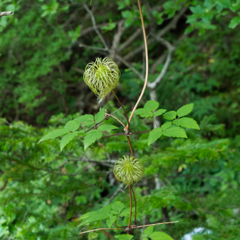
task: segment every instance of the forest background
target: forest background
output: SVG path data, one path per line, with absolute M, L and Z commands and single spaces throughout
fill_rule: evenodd
M 114 231 L 106 231 L 79 236 L 81 219 L 82 214 L 95 210 L 111 202 L 121 201 L 128 205 L 127 189 L 115 179 L 112 169 L 117 159 L 130 151 L 123 135 L 108 139 L 100 139 L 84 153 L 81 137 L 68 144 L 61 153 L 59 147 L 59 140 L 48 141 L 38 144 L 43 135 L 50 131 L 63 126 L 68 121 L 85 113 L 96 114 L 103 105 L 111 113 L 119 108 L 118 103 L 111 94 L 99 105 L 94 95 L 83 81 L 83 73 L 86 65 L 98 57 L 110 57 L 117 63 L 121 71 L 120 84 L 115 91 L 126 108 L 130 111 L 139 95 L 142 87 L 145 68 L 143 40 L 137 1 L 131 0 L 112 1 L 100 0 L 86 1 L 65 1 L 55 0 L 21 1 L 7 0 L 0 2 L 0 11 L 13 11 L 15 15 L 0 17 L 0 239 L 49 240 L 72 239 L 113 239 Z M 141 108 L 149 99 L 158 101 L 163 108 L 176 110 L 184 104 L 193 103 L 194 107 L 191 116 L 199 123 L 201 130 L 187 130 L 188 139 L 173 139 L 161 138 L 155 144 L 148 146 L 147 134 L 131 136 L 138 155 L 145 167 L 144 179 L 135 186 L 138 205 L 137 221 L 144 224 L 168 221 L 180 221 L 176 224 L 154 227 L 167 233 L 174 239 L 180 239 L 195 228 L 201 227 L 207 230 L 193 236 L 194 240 L 217 239 L 238 239 L 240 235 L 240 180 L 239 176 L 240 164 L 240 29 L 240 1 L 222 0 L 194 0 L 190 1 L 178 0 L 142 0 L 143 10 L 148 40 L 150 68 L 149 83 L 140 105 Z M 134 116 L 131 127 L 135 131 L 146 131 L 152 129 L 154 121 Z M 97 226 L 104 227 L 104 222 L 87 225 L 87 230 Z M 119 110 L 115 116 L 124 119 L 123 112 Z M 96 29 L 101 32 L 103 39 L 99 38 Z M 158 120 L 157 125 L 163 124 Z M 93 18 L 96 22 L 94 27 Z

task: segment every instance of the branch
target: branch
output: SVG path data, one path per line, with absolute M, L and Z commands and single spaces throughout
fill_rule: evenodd
M 104 118 L 104 119 L 94 125 L 85 131 L 85 133 L 86 133 L 92 129 L 97 125 L 98 125 L 105 120 L 109 118 L 106 114 Z M 121 107 L 112 113 L 110 114 L 112 115 L 119 111 L 119 109 L 120 111 L 122 107 Z
M 169 31 L 173 28 L 175 28 L 178 21 L 188 8 L 189 7 L 184 7 L 172 20 L 170 23 L 157 34 L 157 37 L 161 38 L 162 37 Z M 143 50 L 144 50 L 144 45 L 142 45 L 133 50 L 124 57 L 125 60 L 129 60 L 130 59 Z M 153 38 L 148 41 L 148 45 L 154 43 L 155 39 Z
M 9 12 L 0 12 L 0 17 L 5 16 L 13 15 L 14 13 L 11 11 L 7 11 Z
M 95 229 L 83 232 L 80 232 L 79 235 L 86 233 L 97 231 L 104 230 L 108 230 L 106 229 L 110 230 L 108 229 L 115 230 L 125 230 L 122 228 L 98 228 L 100 229 Z
M 125 27 L 123 25 L 124 21 L 123 20 L 119 22 L 118 25 L 118 30 L 116 34 L 114 36 L 111 49 L 111 53 L 110 58 L 113 59 L 114 59 L 114 58 L 118 51 L 118 48 L 120 41 L 122 35 L 125 30 Z
M 113 165 L 106 163 L 105 162 L 105 161 L 90 160 L 88 159 L 68 159 L 68 161 L 77 162 L 86 162 L 93 163 L 101 165 L 108 167 L 113 168 Z
M 123 58 L 121 56 L 117 55 L 116 58 L 120 61 L 126 66 L 134 72 L 140 79 L 144 81 L 144 76 L 138 71 L 129 63 Z
M 150 83 L 148 83 L 148 87 L 151 89 L 155 89 L 156 87 L 160 82 L 166 74 L 170 64 L 172 60 L 172 55 L 175 49 L 175 47 L 167 41 L 162 38 L 161 38 L 157 36 L 156 35 L 156 40 L 160 42 L 168 48 L 168 55 L 165 63 L 163 69 L 162 69 L 160 74 L 159 75 L 155 80 L 154 82 Z
M 109 49 L 102 35 L 98 30 L 96 23 L 95 18 L 92 12 L 85 3 L 84 5 L 83 5 L 85 9 L 90 15 L 92 22 L 94 28 L 99 37 L 103 44 L 106 50 L 107 50 Z
M 125 184 L 121 183 L 118 188 L 113 194 L 111 197 L 105 205 L 105 206 L 110 204 L 114 199 L 120 191 L 122 191 L 124 185 Z

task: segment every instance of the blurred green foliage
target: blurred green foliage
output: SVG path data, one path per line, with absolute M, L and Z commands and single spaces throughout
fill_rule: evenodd
M 106 52 L 80 47 L 81 44 L 102 48 L 103 44 L 95 33 L 90 17 L 83 7 L 83 2 L 89 6 L 90 1 L 68 1 L 54 0 L 22 1 L 6 0 L 0 2 L 0 11 L 14 11 L 14 16 L 0 17 L 0 239 L 32 240 L 89 239 L 107 239 L 122 233 L 118 231 L 103 231 L 79 236 L 81 218 L 86 212 L 96 211 L 106 205 L 120 185 L 112 175 L 113 161 L 130 151 L 123 135 L 99 140 L 84 152 L 82 139 L 78 137 L 65 146 L 64 151 L 60 153 L 58 140 L 52 140 L 38 144 L 43 135 L 58 128 L 63 128 L 68 121 L 77 118 L 82 114 L 99 112 L 95 97 L 83 83 L 82 74 L 87 63 L 92 61 L 97 57 L 105 57 Z M 148 146 L 148 134 L 136 135 L 131 136 L 135 152 L 145 167 L 144 180 L 136 185 L 135 191 L 138 204 L 137 220 L 139 225 L 168 221 L 180 221 L 176 224 L 155 226 L 154 231 L 164 231 L 174 239 L 179 239 L 196 227 L 204 227 L 212 232 L 207 234 L 201 233 L 194 236 L 194 240 L 211 239 L 221 240 L 225 239 L 236 240 L 240 235 L 239 224 L 240 181 L 239 177 L 240 165 L 240 70 L 239 66 L 240 47 L 239 15 L 240 0 L 199 0 L 185 1 L 147 0 L 151 10 L 152 18 L 143 0 L 143 12 L 149 37 L 150 81 L 154 81 L 163 67 L 165 61 L 159 61 L 160 57 L 166 55 L 164 46 L 151 37 L 151 24 L 156 24 L 155 29 L 158 35 L 186 7 L 176 24 L 161 36 L 176 46 L 172 61 L 165 77 L 156 89 L 157 99 L 163 109 L 178 109 L 185 104 L 194 103 L 194 108 L 190 116 L 198 121 L 201 131 L 187 130 L 188 139 L 170 139 L 162 136 L 155 144 Z M 103 35 L 108 45 L 111 46 L 120 20 L 124 21 L 125 30 L 122 34 L 119 49 L 140 27 L 140 23 L 136 1 L 130 0 L 119 1 L 93 0 L 91 5 L 99 30 L 103 29 Z M 129 68 L 119 63 L 122 74 L 117 94 L 127 109 L 131 110 L 141 90 L 143 83 Z M 140 34 L 135 40 L 124 47 L 119 53 L 134 65 L 138 71 L 142 72 L 142 51 L 133 52 L 142 45 L 143 41 Z M 134 116 L 131 125 L 131 132 L 152 130 L 152 120 Z M 123 189 L 112 202 L 122 201 L 129 208 L 127 190 Z M 103 220 L 86 224 L 84 230 L 109 226 Z M 111 113 L 120 106 L 109 98 L 104 107 Z M 149 99 L 150 90 L 146 90 L 140 109 Z M 123 112 L 119 111 L 115 115 L 124 121 Z M 127 218 L 119 219 L 121 225 L 127 225 Z M 146 230 L 141 235 L 146 238 L 151 235 Z M 109 119 L 107 124 L 115 124 L 114 119 Z

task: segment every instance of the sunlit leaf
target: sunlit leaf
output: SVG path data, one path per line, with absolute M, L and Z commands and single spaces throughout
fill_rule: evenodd
M 157 129 L 153 129 L 149 134 L 148 141 L 148 145 L 152 144 L 154 142 L 162 136 L 162 132 L 161 128 L 155 128 Z
M 68 130 L 69 131 L 75 131 L 79 128 L 80 124 L 75 120 L 70 120 L 72 121 L 68 121 L 64 127 L 64 129 Z
M 155 240 L 172 240 L 174 239 L 167 234 L 163 232 L 157 231 L 159 232 L 154 232 L 149 235 L 150 239 Z
M 102 108 L 95 116 L 95 122 L 97 123 L 103 120 L 105 115 L 105 108 Z
M 107 124 L 103 124 L 105 125 L 102 125 L 98 127 L 98 131 L 107 131 L 115 129 L 117 129 L 119 128 L 113 125 Z
M 187 115 L 192 111 L 193 107 L 193 103 L 189 104 L 183 106 L 177 110 L 177 113 L 178 117 L 182 117 Z
M 176 111 L 170 111 L 166 113 L 163 115 L 163 118 L 167 120 L 172 120 L 176 118 L 176 113 L 177 115 Z
M 85 137 L 83 142 L 84 144 L 84 150 L 86 150 L 88 146 L 89 146 L 94 143 L 94 142 L 102 137 L 102 132 L 100 132 L 96 130 L 92 130 L 88 132 Z
M 155 101 L 151 100 L 150 101 L 146 101 L 148 102 L 144 105 L 144 108 L 150 111 L 154 111 L 159 107 L 159 103 Z
M 194 119 L 186 117 L 182 118 L 181 118 L 177 120 L 174 120 L 173 123 L 178 126 L 180 126 L 186 128 L 198 129 L 198 130 L 200 129 L 198 124 Z
M 162 132 L 163 135 L 169 137 L 174 137 L 187 138 L 187 137 L 186 133 L 184 129 L 180 127 L 173 127 L 169 128 L 163 131 Z
M 154 114 L 154 116 L 159 116 L 166 112 L 168 110 L 164 109 L 158 109 Z
M 62 151 L 64 147 L 78 135 L 78 132 L 72 132 L 74 133 L 69 133 L 67 134 L 61 139 L 60 144 L 60 150 Z
M 38 143 L 42 142 L 43 141 L 56 138 L 65 134 L 68 133 L 68 130 L 64 129 L 58 129 L 50 132 L 41 139 L 40 140 Z

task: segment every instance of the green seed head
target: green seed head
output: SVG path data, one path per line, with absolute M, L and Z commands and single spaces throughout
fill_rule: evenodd
M 123 158 L 119 159 L 115 164 L 113 171 L 114 174 L 116 178 L 120 181 L 122 181 L 126 186 L 135 184 L 141 180 L 143 176 L 144 168 L 139 162 L 138 159 L 134 159 L 133 157 L 129 156 L 123 156 Z
M 85 82 L 98 98 L 100 103 L 104 98 L 105 98 L 107 94 L 119 84 L 120 72 L 119 68 L 118 67 L 114 61 L 108 58 L 104 58 L 103 61 L 101 58 L 97 58 L 95 62 L 89 63 L 86 67 L 83 78 Z

